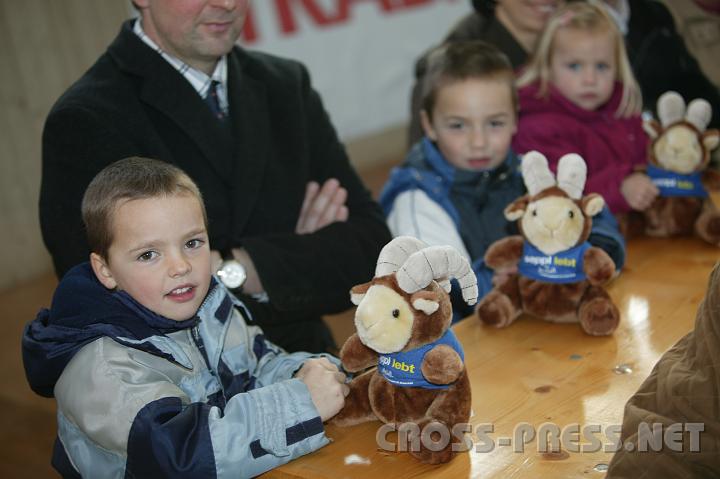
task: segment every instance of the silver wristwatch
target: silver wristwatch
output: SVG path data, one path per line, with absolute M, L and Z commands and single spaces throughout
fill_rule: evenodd
M 218 276 L 227 288 L 235 292 L 239 291 L 247 279 L 247 274 L 244 266 L 234 258 L 230 249 L 221 252 L 223 262 L 217 273 Z

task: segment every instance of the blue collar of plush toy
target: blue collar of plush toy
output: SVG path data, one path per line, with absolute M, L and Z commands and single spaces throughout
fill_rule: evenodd
M 583 267 L 583 259 L 585 251 L 592 246 L 587 241 L 573 248 L 550 255 L 545 254 L 527 241 L 525 241 L 521 260 L 518 266 L 518 270 L 521 275 L 540 281 L 561 284 L 578 282 L 586 279 Z
M 647 170 L 647 174 L 660 191 L 660 196 L 665 197 L 699 197 L 704 198 L 709 195 L 702 184 L 701 178 L 701 174 L 697 172 L 689 174 L 683 174 L 677 173 L 652 165 L 648 165 Z
M 378 371 L 386 380 L 394 385 L 402 387 L 418 387 L 428 389 L 448 389 L 453 384 L 434 384 L 427 381 L 424 377 L 421 370 L 423 360 L 425 355 L 433 348 L 438 345 L 446 345 L 452 347 L 459 355 L 462 361 L 464 361 L 464 353 L 461 345 L 452 331 L 449 328 L 442 337 L 433 342 L 408 351 L 385 354 L 379 356 L 378 361 Z

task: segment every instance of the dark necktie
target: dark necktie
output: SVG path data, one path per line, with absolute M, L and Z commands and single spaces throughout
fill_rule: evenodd
M 213 115 L 219 120 L 223 123 L 227 118 L 227 114 L 221 108 L 217 92 L 217 88 L 220 82 L 212 79 L 210 86 L 206 95 L 204 99 L 206 103 L 209 107 Z

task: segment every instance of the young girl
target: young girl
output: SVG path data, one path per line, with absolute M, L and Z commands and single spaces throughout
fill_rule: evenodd
M 646 209 L 658 194 L 658 190 L 644 174 L 633 172 L 635 166 L 645 162 L 647 143 L 640 116 L 641 96 L 627 57 L 622 37 L 614 22 L 603 9 L 591 3 L 578 2 L 568 4 L 557 11 L 549 21 L 539 41 L 536 51 L 527 68 L 519 77 L 520 115 L 518 130 L 513 145 L 518 154 L 537 149 L 545 154 L 553 166 L 562 155 L 572 152 L 580 154 L 587 162 L 588 176 L 586 191 L 601 193 L 614 214 Z

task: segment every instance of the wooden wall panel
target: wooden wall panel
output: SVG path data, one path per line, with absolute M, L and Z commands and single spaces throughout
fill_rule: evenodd
M 129 2 L 122 0 L 0 0 L 0 291 L 21 281 L 35 277 L 51 269 L 51 263 L 40 236 L 37 207 L 40 181 L 41 136 L 44 120 L 51 106 L 61 93 L 87 69 L 107 47 L 119 30 L 121 22 L 130 16 Z

